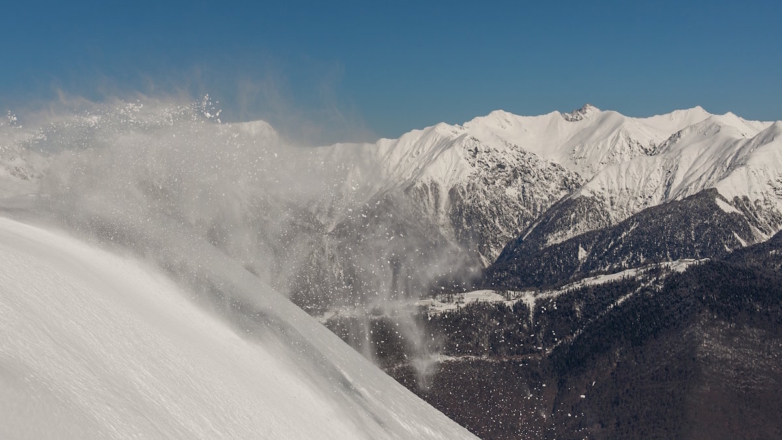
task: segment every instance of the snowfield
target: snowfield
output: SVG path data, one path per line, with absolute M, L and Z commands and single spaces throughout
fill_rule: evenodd
M 242 303 L 243 318 L 232 323 L 196 304 L 189 292 L 143 261 L 111 253 L 57 232 L 0 217 L 0 438 L 188 438 L 346 439 L 350 438 L 451 439 L 474 437 L 391 379 L 286 299 L 267 288 L 248 273 L 236 286 L 256 282 L 257 303 Z

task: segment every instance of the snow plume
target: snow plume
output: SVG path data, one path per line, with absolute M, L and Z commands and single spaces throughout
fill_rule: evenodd
M 78 113 L 43 126 L 38 137 L 30 147 L 51 153 L 51 164 L 40 184 L 44 207 L 75 228 L 96 236 L 104 242 L 118 242 L 150 255 L 168 251 L 165 230 L 175 228 L 205 239 L 257 274 L 268 275 L 267 263 L 273 255 L 259 236 L 262 222 L 264 228 L 278 229 L 285 220 L 269 209 L 274 200 L 293 200 L 315 192 L 314 172 L 302 173 L 301 179 L 282 178 L 296 172 L 290 168 L 301 166 L 292 156 L 300 152 L 289 148 L 274 130 L 263 122 L 231 125 L 219 123 L 219 111 L 213 108 L 207 99 L 196 104 L 181 104 L 151 100 L 102 106 L 93 111 Z
M 224 124 L 208 98 L 196 103 L 143 98 L 137 101 L 82 105 L 78 112 L 53 112 L 26 118 L 7 117 L 0 126 L 0 175 L 6 195 L 0 203 L 3 214 L 46 227 L 30 226 L 0 217 L 0 259 L 4 260 L 0 292 L 0 389 L 6 398 L 0 432 L 13 436 L 45 437 L 68 432 L 81 439 L 131 436 L 185 438 L 244 437 L 261 434 L 281 438 L 474 438 L 387 376 L 264 282 L 289 278 L 286 254 L 292 262 L 308 242 L 288 234 L 309 227 L 310 206 L 319 206 L 342 178 L 337 170 L 317 168 L 311 149 L 295 148 L 266 123 Z M 60 232 L 63 228 L 84 240 L 78 241 Z M 15 188 L 5 182 L 22 182 Z
M 3 127 L 6 154 L 5 169 L 28 175 L 26 186 L 18 191 L 38 194 L 15 202 L 29 204 L 31 199 L 39 212 L 85 237 L 107 246 L 130 251 L 155 263 L 198 294 L 201 303 L 224 310 L 230 297 L 223 277 L 214 275 L 215 251 L 273 286 L 313 312 L 334 304 L 378 310 L 397 321 L 417 360 L 413 363 L 419 373 L 419 383 L 425 383 L 433 355 L 420 327 L 401 300 L 420 295 L 436 279 L 466 265 L 464 253 L 425 222 L 416 221 L 413 211 L 397 194 L 373 192 L 367 185 L 372 179 L 356 178 L 353 157 L 334 156 L 332 148 L 298 147 L 263 121 L 232 124 L 222 123 L 220 109 L 207 97 L 200 101 L 142 98 L 98 104 L 80 100 L 74 104 L 78 111 L 49 111 L 28 117 L 24 127 L 10 117 Z M 356 346 L 371 359 L 369 347 Z

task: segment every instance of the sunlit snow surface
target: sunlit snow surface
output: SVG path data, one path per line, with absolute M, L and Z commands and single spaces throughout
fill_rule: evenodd
M 225 302 L 234 317 L 232 323 L 196 305 L 191 294 L 153 268 L 133 258 L 116 255 L 57 232 L 0 217 L 0 438 L 294 438 L 402 438 L 472 438 L 470 434 L 389 378 L 305 314 L 244 271 L 233 271 L 216 256 L 215 267 L 231 280 L 231 298 Z M 262 292 L 255 301 L 245 297 L 247 288 Z

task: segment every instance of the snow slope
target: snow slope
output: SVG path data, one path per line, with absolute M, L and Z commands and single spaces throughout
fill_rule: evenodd
M 295 306 L 243 270 L 233 270 L 230 261 L 216 253 L 210 263 L 230 284 L 221 316 L 196 305 L 193 293 L 139 260 L 110 253 L 60 233 L 0 217 L 0 438 L 267 438 L 271 439 L 422 438 L 456 439 L 474 437 L 388 377 Z

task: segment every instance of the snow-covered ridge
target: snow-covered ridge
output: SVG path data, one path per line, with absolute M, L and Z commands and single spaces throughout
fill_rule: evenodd
M 355 164 L 355 173 L 377 179 L 376 188 L 392 185 L 402 185 L 416 180 L 431 179 L 449 188 L 471 173 L 464 146 L 472 140 L 500 152 L 519 150 L 535 154 L 543 159 L 557 163 L 587 178 L 603 166 L 654 152 L 656 148 L 677 131 L 708 118 L 709 114 L 700 107 L 649 118 L 631 118 L 612 111 L 604 112 L 589 104 L 572 113 L 565 114 L 554 112 L 539 116 L 520 116 L 499 110 L 460 125 L 441 124 L 406 133 L 397 139 L 382 139 L 375 143 L 353 144 L 338 144 L 324 149 L 330 160 Z
M 782 212 L 782 139 L 779 122 L 774 124 L 746 121 L 731 114 L 719 116 L 712 116 L 677 132 L 661 145 L 659 152 L 653 156 L 641 157 L 605 167 L 570 197 L 588 197 L 599 201 L 610 214 L 614 222 L 620 221 L 641 210 L 667 201 L 678 200 L 709 188 L 715 188 L 729 201 L 746 198 L 750 204 L 759 203 L 766 208 Z
M 610 179 L 625 182 L 624 172 L 632 179 L 638 174 L 626 168 L 648 167 L 658 172 L 667 171 L 666 161 L 691 160 L 693 156 L 714 154 L 708 159 L 716 166 L 727 164 L 726 147 L 714 148 L 712 144 L 752 138 L 772 125 L 767 122 L 747 121 L 733 114 L 712 115 L 699 107 L 646 118 L 627 117 L 613 111 L 601 111 L 590 104 L 571 113 L 554 112 L 538 116 L 520 116 L 499 110 L 460 125 L 441 124 L 409 132 L 397 139 L 383 139 L 373 144 L 340 144 L 323 148 L 321 153 L 330 159 L 325 162 L 347 164 L 352 182 L 364 183 L 361 187 L 366 189 L 365 199 L 394 188 L 436 181 L 441 189 L 442 200 L 447 200 L 447 191 L 468 180 L 478 172 L 470 163 L 470 153 L 476 144 L 492 152 L 501 160 L 509 161 L 508 157 L 524 153 L 536 155 L 545 163 L 559 165 L 584 179 L 593 181 L 581 196 L 598 189 Z M 691 172 L 683 184 L 689 188 L 685 193 L 690 194 L 707 186 L 696 182 L 713 179 L 712 172 L 702 167 Z M 648 157 L 661 158 L 643 165 Z M 702 147 L 692 147 L 696 142 Z
M 407 133 L 396 139 L 382 139 L 374 144 L 340 144 L 330 147 L 343 160 L 349 155 L 359 155 L 358 165 L 371 167 L 375 177 L 382 176 L 396 183 L 419 179 L 430 178 L 450 186 L 469 173 L 469 169 L 463 162 L 465 158 L 459 148 L 469 137 L 498 151 L 518 149 L 532 153 L 563 166 L 587 179 L 607 166 L 627 161 L 640 156 L 652 156 L 671 143 L 670 138 L 688 128 L 709 120 L 706 125 L 719 125 L 745 138 L 752 137 L 770 126 L 769 122 L 747 121 L 731 113 L 723 115 L 711 115 L 700 107 L 644 118 L 628 117 L 613 111 L 603 111 L 589 104 L 571 113 L 554 112 L 538 116 L 521 116 L 498 110 L 460 125 L 439 124 Z
M 530 225 L 541 212 L 565 195 L 594 198 L 604 212 L 601 217 L 615 223 L 645 208 L 715 187 L 730 201 L 737 196 L 778 210 L 782 184 L 779 175 L 780 165 L 774 133 L 779 128 L 769 122 L 748 121 L 733 114 L 713 115 L 698 107 L 645 118 L 631 118 L 612 111 L 602 111 L 589 104 L 571 113 L 554 112 L 538 116 L 520 116 L 499 110 L 460 125 L 441 124 L 407 133 L 396 140 L 383 139 L 374 144 L 342 144 L 321 149 L 348 166 L 353 186 L 367 189 L 361 196 L 364 201 L 400 188 L 422 187 L 427 200 L 419 203 L 423 211 L 452 236 L 459 237 L 459 225 L 453 225 L 454 196 L 469 186 L 473 205 L 514 206 L 522 221 L 497 223 L 497 242 L 506 241 Z M 503 178 L 504 166 L 529 176 L 516 185 Z M 501 164 L 492 168 L 476 167 L 475 152 L 481 152 L 484 162 Z M 480 251 L 486 261 L 498 256 L 498 246 L 494 243 L 491 248 Z M 569 230 L 582 232 L 607 225 L 576 225 Z M 504 197 L 488 190 L 494 185 L 507 187 Z M 563 232 L 555 241 L 567 239 L 573 233 Z M 543 175 L 549 185 L 539 184 Z M 530 200 L 538 201 L 533 209 Z

